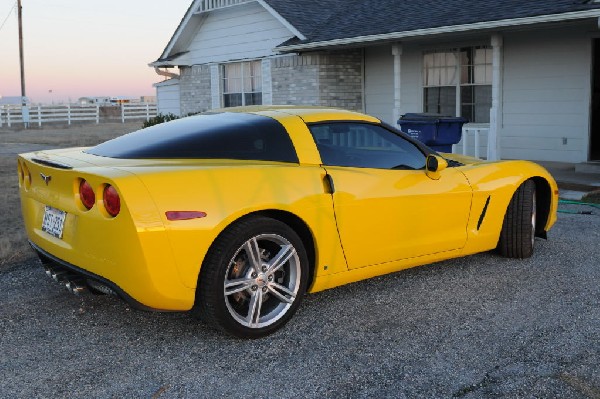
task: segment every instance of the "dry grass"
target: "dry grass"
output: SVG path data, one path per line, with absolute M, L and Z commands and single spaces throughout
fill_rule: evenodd
M 599 190 L 595 190 L 586 194 L 582 199 L 583 202 L 593 203 L 598 204 L 600 204 L 600 188 Z
M 12 263 L 26 259 L 34 255 L 28 244 L 23 224 L 20 207 L 16 159 L 16 154 L 5 154 L 9 151 L 0 151 L 0 215 L 1 219 L 0 226 L 0 271 Z M 7 147 L 6 144 L 42 144 L 57 147 L 91 146 L 107 140 L 141 128 L 142 122 L 132 122 L 126 124 L 114 123 L 108 123 L 96 125 L 83 125 L 66 127 L 20 130 L 4 128 L 0 129 L 0 147 Z

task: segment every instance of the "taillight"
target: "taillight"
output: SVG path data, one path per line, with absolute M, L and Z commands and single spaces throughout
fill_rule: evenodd
M 114 187 L 110 185 L 106 185 L 103 194 L 104 206 L 106 210 L 110 216 L 114 217 L 118 215 L 120 211 L 120 197 L 117 191 Z
M 18 160 L 18 164 L 17 162 L 18 167 L 19 185 L 23 184 L 24 180 L 24 173 L 22 165 L 20 160 Z
M 85 208 L 89 210 L 94 206 L 95 202 L 95 195 L 94 191 L 92 187 L 86 180 L 82 179 L 79 186 L 79 194 L 81 201 Z

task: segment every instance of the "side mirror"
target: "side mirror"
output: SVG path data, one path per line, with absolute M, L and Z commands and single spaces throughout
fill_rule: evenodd
M 427 156 L 426 163 L 426 173 L 428 177 L 434 180 L 438 180 L 441 176 L 441 171 L 447 168 L 448 164 L 444 158 L 431 154 Z

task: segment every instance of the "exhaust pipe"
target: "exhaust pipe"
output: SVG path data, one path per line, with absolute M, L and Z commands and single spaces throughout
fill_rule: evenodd
M 76 275 L 68 271 L 62 270 L 55 270 L 47 266 L 45 270 L 46 275 L 53 279 L 55 281 L 64 284 L 65 288 L 71 293 L 78 296 L 82 293 L 87 290 L 87 285 L 84 279 L 82 279 Z
M 70 292 L 75 295 L 78 296 L 85 291 L 86 291 L 86 287 L 85 283 L 81 280 L 67 280 L 65 284 L 65 288 Z
M 68 278 L 69 273 L 65 271 L 56 271 L 51 274 L 52 279 L 56 281 L 56 282 L 60 282 Z

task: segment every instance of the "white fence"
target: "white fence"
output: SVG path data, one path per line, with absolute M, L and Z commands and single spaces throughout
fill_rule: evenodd
M 126 120 L 137 119 L 144 119 L 148 120 L 153 117 L 157 116 L 157 104 L 144 103 L 144 104 L 129 103 L 121 105 L 121 119 L 124 124 Z
M 70 125 L 74 122 L 92 122 L 99 123 L 101 118 L 101 111 L 99 106 L 51 105 L 53 106 L 33 106 L 29 107 L 29 125 L 36 125 L 40 127 L 46 123 L 61 122 Z M 156 104 L 145 103 L 135 104 L 128 103 L 120 105 L 120 119 L 123 124 L 128 120 L 136 120 L 144 119 L 148 120 L 157 115 L 157 108 Z M 4 126 L 12 127 L 14 125 L 24 124 L 21 106 L 5 106 L 0 108 L 0 129 Z M 117 118 L 118 113 L 115 113 L 113 118 Z M 111 115 L 106 118 L 111 119 Z

